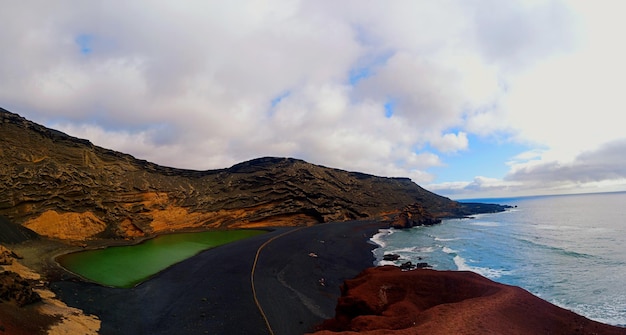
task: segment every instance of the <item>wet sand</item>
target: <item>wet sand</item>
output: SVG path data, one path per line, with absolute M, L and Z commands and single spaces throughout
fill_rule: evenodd
M 269 233 L 238 241 L 205 251 L 171 267 L 132 289 L 111 288 L 70 279 L 50 283 L 52 290 L 68 305 L 98 316 L 101 321 L 100 334 L 271 334 L 253 299 L 251 280 L 251 272 L 257 250 L 267 241 L 285 232 L 289 233 L 270 242 L 260 252 L 255 271 L 254 280 L 257 296 L 274 334 L 300 334 L 311 331 L 324 320 L 333 316 L 342 283 L 373 264 L 372 245 L 368 240 L 383 224 L 379 222 L 354 222 L 322 224 L 302 229 L 292 228 L 279 228 Z

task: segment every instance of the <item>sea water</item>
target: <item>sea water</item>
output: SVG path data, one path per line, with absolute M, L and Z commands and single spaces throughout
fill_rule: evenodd
M 401 230 L 383 229 L 371 239 L 381 246 L 374 250 L 378 265 L 391 264 L 400 264 L 407 261 L 428 263 L 432 268 L 442 270 L 464 270 L 473 271 L 500 283 L 519 286 L 548 301 L 594 320 L 615 325 L 626 326 L 626 193 L 604 193 L 598 194 L 552 196 L 499 199 L 475 199 L 471 201 L 507 204 L 515 207 L 501 213 L 476 215 L 473 219 L 455 219 L 445 220 L 439 225 Z M 382 256 L 389 253 L 401 255 L 401 259 L 394 262 L 383 261 Z

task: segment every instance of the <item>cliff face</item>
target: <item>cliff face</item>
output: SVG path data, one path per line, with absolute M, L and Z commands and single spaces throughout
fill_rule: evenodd
M 398 267 L 386 266 L 367 269 L 354 279 L 345 281 L 337 306 L 335 318 L 326 321 L 314 335 L 361 334 L 375 335 L 383 334 L 550 334 L 626 334 L 626 329 L 598 323 L 549 303 L 520 288 L 497 283 L 472 272 L 424 270 L 402 271 Z
M 290 158 L 261 158 L 239 164 L 227 169 L 196 171 L 164 167 L 121 153 L 95 146 L 87 140 L 79 139 L 34 123 L 0 108 L 0 215 L 41 235 L 63 239 L 78 240 L 93 238 L 129 238 L 192 227 L 249 227 L 267 225 L 307 225 L 329 221 L 376 217 L 396 212 L 407 205 L 417 203 L 437 217 L 470 215 L 475 209 L 429 192 L 407 179 L 397 178 L 386 178 L 329 168 Z

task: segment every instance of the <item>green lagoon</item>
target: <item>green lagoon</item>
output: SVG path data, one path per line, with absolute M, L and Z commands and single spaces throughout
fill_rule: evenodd
M 204 250 L 245 238 L 265 233 L 263 230 L 230 230 L 226 231 L 211 231 L 192 233 L 178 233 L 159 236 L 136 245 L 108 247 L 103 249 L 90 250 L 68 254 L 60 256 L 57 260 L 62 266 L 79 275 L 89 280 L 108 286 L 126 288 L 132 287 L 172 265 L 195 255 Z

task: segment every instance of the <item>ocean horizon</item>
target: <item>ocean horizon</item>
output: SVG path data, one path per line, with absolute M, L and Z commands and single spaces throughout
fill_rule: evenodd
M 472 271 L 498 282 L 521 287 L 550 302 L 596 321 L 626 327 L 626 238 L 626 192 L 585 194 L 528 196 L 512 198 L 466 199 L 458 201 L 494 203 L 513 206 L 505 212 L 475 215 L 472 219 L 445 219 L 440 225 L 419 227 L 403 230 L 383 229 L 371 239 L 380 247 L 373 250 L 377 265 L 427 262 L 433 269 Z M 401 258 L 394 262 L 382 260 L 383 254 L 397 254 Z

